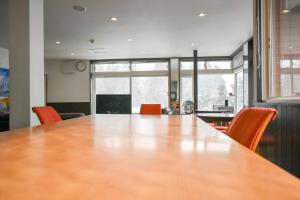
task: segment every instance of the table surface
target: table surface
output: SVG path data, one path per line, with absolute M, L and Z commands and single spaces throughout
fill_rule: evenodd
M 76 199 L 129 200 L 164 200 L 235 199 L 295 199 L 300 200 L 300 181 L 296 178 L 212 128 L 201 120 L 192 115 L 184 116 L 151 116 L 129 115 L 94 115 L 60 122 L 55 125 L 48 125 L 11 131 L 0 135 L 0 199 L 10 200 L 15 199 L 47 200 L 60 199 Z

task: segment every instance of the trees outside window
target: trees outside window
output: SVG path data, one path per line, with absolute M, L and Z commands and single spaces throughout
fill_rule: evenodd
M 216 105 L 225 105 L 225 100 L 231 100 L 230 95 L 230 93 L 234 94 L 234 75 L 232 74 L 199 74 L 198 77 L 198 110 L 213 110 L 213 106 Z M 230 101 L 230 106 L 234 106 L 234 102 Z
M 141 104 L 161 104 L 162 107 L 168 107 L 168 77 L 132 77 L 132 113 L 139 113 Z

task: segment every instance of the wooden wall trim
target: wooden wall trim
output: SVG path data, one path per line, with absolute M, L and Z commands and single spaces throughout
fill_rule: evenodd
M 83 113 L 86 115 L 90 115 L 91 113 L 91 103 L 89 102 L 53 102 L 49 102 L 46 104 L 53 107 L 58 111 L 56 112 L 63 113 Z

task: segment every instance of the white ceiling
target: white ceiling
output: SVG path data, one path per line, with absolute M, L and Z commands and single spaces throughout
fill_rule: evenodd
M 54 58 L 103 59 L 134 58 L 175 57 L 191 57 L 193 48 L 199 49 L 199 56 L 226 56 L 230 55 L 249 38 L 253 35 L 252 14 L 252 0 L 45 0 L 45 54 L 47 58 Z M 80 13 L 72 9 L 72 5 L 81 5 L 87 8 L 87 12 Z M 116 22 L 112 22 L 108 19 L 114 15 L 120 19 Z M 205 18 L 198 17 L 198 12 L 204 12 L 208 14 Z M 97 53 L 91 53 L 88 49 L 95 49 L 100 48 Z M 96 43 L 92 44 L 88 40 L 93 37 Z M 128 38 L 133 38 L 132 42 L 127 41 Z M 58 39 L 61 43 L 59 45 L 55 43 Z M 196 44 L 196 47 L 192 47 L 192 43 Z M 70 55 L 75 52 L 75 56 Z

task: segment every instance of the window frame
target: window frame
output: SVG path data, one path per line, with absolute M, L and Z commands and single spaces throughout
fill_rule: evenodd
M 198 74 L 234 74 L 233 63 L 233 58 L 231 57 L 199 57 L 198 60 L 198 62 L 204 62 L 204 69 L 198 69 Z M 194 75 L 193 69 L 189 69 L 189 70 L 186 69 L 182 70 L 182 62 L 193 62 L 193 58 L 180 58 L 179 61 L 179 86 L 180 90 L 179 99 L 180 108 L 183 102 L 181 100 L 182 89 L 181 82 L 181 78 L 185 76 L 185 77 L 192 76 L 192 80 L 194 79 L 193 73 Z M 207 62 L 210 61 L 230 61 L 231 63 L 231 68 L 229 69 L 207 69 Z M 194 98 L 194 81 L 192 81 L 192 87 L 193 87 L 192 91 L 192 95 Z M 181 109 L 180 109 L 180 113 L 182 113 Z M 198 96 L 197 99 L 198 101 Z
M 132 95 L 132 78 L 135 77 L 155 77 L 164 76 L 168 77 L 168 107 L 170 103 L 170 59 L 135 59 L 129 60 L 131 59 L 127 60 L 105 60 L 93 61 L 91 64 L 91 108 L 92 114 L 96 114 L 96 78 L 112 78 L 125 77 L 129 77 L 130 81 L 129 80 L 130 93 L 128 94 Z M 108 63 L 109 62 L 116 63 L 121 62 L 119 63 L 124 63 L 128 62 L 130 65 L 130 71 L 128 72 L 96 72 L 95 69 L 95 65 L 98 64 L 104 63 Z M 146 63 L 157 62 L 161 63 L 164 62 L 168 63 L 168 70 L 158 71 L 132 71 L 132 63 L 134 63 L 135 62 L 141 63 L 145 62 Z
M 131 76 L 130 79 L 130 93 L 132 96 L 132 85 L 133 87 L 132 81 L 133 83 L 132 79 L 135 78 L 144 78 L 159 77 L 167 77 L 167 81 L 168 79 L 167 84 L 168 84 L 167 87 L 168 92 L 167 90 L 168 105 L 167 106 L 171 105 L 170 104 L 170 87 L 169 89 L 170 85 L 170 77 L 165 75 L 154 75 L 150 76 L 146 75 L 134 75 L 136 76 Z M 133 109 L 133 107 L 132 100 L 133 102 L 133 95 L 131 99 L 131 105 Z M 136 113 L 131 113 L 134 114 L 138 114 Z
M 235 97 L 235 109 L 234 107 L 236 114 L 237 112 L 237 98 L 238 100 L 237 92 L 238 94 L 237 90 L 238 92 L 237 84 L 238 74 L 242 72 L 243 76 L 243 95 L 242 93 L 243 99 L 243 107 L 245 106 L 244 103 L 245 94 L 244 93 L 244 71 L 243 64 L 242 66 L 235 68 L 234 71 L 235 84 L 234 89 L 235 93 L 234 91 L 235 95 L 234 93 Z
M 272 36 L 273 35 L 272 26 L 273 10 L 272 12 L 273 1 L 267 0 L 260 2 L 261 9 L 262 13 L 261 22 L 261 31 L 257 34 L 261 35 L 260 39 L 262 48 L 261 49 L 261 65 L 266 67 L 261 67 L 258 71 L 260 70 L 261 74 L 261 79 L 262 85 L 260 89 L 262 94 L 261 101 L 270 102 L 270 103 L 277 102 L 299 102 L 300 96 L 296 97 L 292 96 L 289 97 L 281 96 L 272 97 L 271 94 L 273 78 L 272 72 L 273 64 L 273 55 Z M 298 68 L 280 68 L 281 71 L 294 70 Z M 289 73 L 291 76 L 292 83 L 293 81 L 293 73 Z M 260 81 L 257 77 L 255 81 Z M 287 73 L 282 73 L 285 74 Z
M 99 62 L 93 63 L 93 72 L 96 73 L 126 73 L 131 71 L 130 66 L 131 68 L 130 63 L 131 62 L 127 62 L 121 61 L 123 62 L 116 62 L 112 61 L 110 62 Z M 129 70 L 127 71 L 128 70 L 124 71 L 109 71 L 97 72 L 96 69 L 97 64 L 128 64 L 129 66 Z
M 131 88 L 130 87 L 131 83 L 130 85 L 131 79 L 131 77 L 127 76 L 119 76 L 117 77 L 113 76 L 115 77 L 103 76 L 97 76 L 97 78 L 96 76 L 94 80 L 95 82 L 95 87 L 96 85 L 96 79 L 100 78 L 101 79 L 117 78 L 128 78 L 129 80 L 129 93 L 126 93 L 126 95 L 131 94 Z M 97 93 L 96 90 L 94 92 L 96 97 Z M 103 94 L 106 95 L 111 95 L 109 94 Z M 93 88 L 96 89 L 96 88 L 97 87 Z

